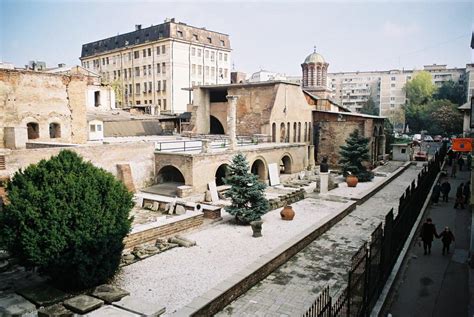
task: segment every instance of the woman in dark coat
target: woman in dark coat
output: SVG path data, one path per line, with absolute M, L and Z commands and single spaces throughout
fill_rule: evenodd
M 443 245 L 442 253 L 444 256 L 446 251 L 446 254 L 449 254 L 449 249 L 450 245 L 455 239 L 453 234 L 450 230 L 449 227 L 445 227 L 445 229 L 439 236 L 439 238 L 441 238 Z
M 423 225 L 421 229 L 420 235 L 423 242 L 424 252 L 425 256 L 427 254 L 431 254 L 431 247 L 434 237 L 438 238 L 439 237 L 436 231 L 435 225 L 432 223 L 432 219 L 428 217 L 426 221 Z
M 464 185 L 462 182 L 457 189 L 456 194 L 456 201 L 454 207 L 456 210 L 458 206 L 459 205 L 460 205 L 462 210 L 463 208 L 464 210 Z

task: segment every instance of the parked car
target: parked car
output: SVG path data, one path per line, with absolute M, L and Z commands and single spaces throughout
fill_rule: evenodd
M 419 151 L 415 153 L 414 157 L 415 161 L 427 161 L 428 159 L 428 157 L 427 152 L 423 151 Z
M 434 142 L 434 139 L 429 135 L 425 135 L 423 141 L 428 142 Z
M 414 134 L 412 139 L 413 141 L 417 141 L 420 142 L 422 138 L 421 139 L 421 134 Z
M 444 138 L 440 135 L 435 135 L 437 136 L 433 136 L 435 137 L 433 138 L 435 142 L 441 142 L 443 139 Z

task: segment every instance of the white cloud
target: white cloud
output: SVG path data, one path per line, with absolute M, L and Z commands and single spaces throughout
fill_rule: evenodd
M 386 21 L 383 26 L 383 32 L 385 36 L 394 37 L 403 37 L 407 36 L 412 35 L 419 32 L 420 30 L 419 26 L 418 25 L 413 23 L 409 24 L 400 24 L 389 21 Z

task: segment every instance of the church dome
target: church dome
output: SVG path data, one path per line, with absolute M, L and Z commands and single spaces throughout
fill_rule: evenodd
M 313 52 L 305 58 L 304 63 L 304 64 L 308 64 L 312 63 L 316 64 L 318 63 L 325 64 L 326 62 L 322 55 L 318 54 L 320 53 Z

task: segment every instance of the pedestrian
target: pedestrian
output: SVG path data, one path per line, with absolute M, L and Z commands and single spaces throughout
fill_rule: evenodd
M 454 153 L 452 149 L 449 149 L 447 153 L 448 161 L 448 165 L 451 166 L 452 166 L 453 159 L 454 157 Z
M 425 223 L 423 224 L 421 229 L 420 236 L 423 242 L 424 254 L 431 254 L 431 247 L 434 237 L 438 238 L 439 237 L 436 231 L 435 225 L 432 223 L 432 219 L 431 218 L 427 218 Z
M 467 167 L 468 171 L 471 171 L 472 160 L 472 156 L 471 153 L 468 153 L 467 156 Z
M 469 205 L 470 197 L 470 181 L 469 181 L 464 185 L 463 194 L 464 198 L 463 202 L 468 205 Z
M 436 204 L 438 203 L 441 192 L 441 185 L 439 181 L 438 181 L 434 187 L 433 189 L 432 196 L 432 201 L 435 205 Z
M 450 245 L 454 240 L 455 242 L 455 238 L 453 234 L 450 230 L 449 227 L 445 227 L 444 231 L 439 235 L 439 238 L 441 238 L 443 244 L 442 255 L 449 254 L 449 249 Z
M 447 179 L 445 179 L 441 186 L 441 190 L 443 197 L 443 202 L 448 202 L 448 198 L 450 190 L 451 190 L 451 186 Z
M 456 193 L 456 199 L 454 207 L 456 210 L 459 205 L 460 205 L 462 210 L 463 208 L 464 210 L 464 185 L 462 182 L 458 187 Z
M 462 171 L 464 164 L 465 164 L 464 159 L 462 155 L 462 154 L 461 152 L 458 159 L 459 171 Z
M 456 161 L 455 160 L 452 164 L 451 175 L 451 177 L 455 178 L 456 176 L 458 165 Z

